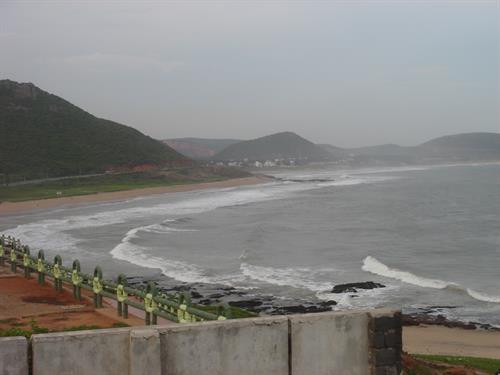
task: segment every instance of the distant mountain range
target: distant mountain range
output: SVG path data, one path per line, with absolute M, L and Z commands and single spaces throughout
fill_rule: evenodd
M 206 159 L 210 158 L 230 145 L 241 142 L 241 140 L 233 139 L 215 139 L 193 138 L 176 138 L 172 139 L 163 140 L 163 142 L 177 151 L 186 156 L 195 159 Z
M 393 144 L 380 145 L 376 146 L 350 149 L 346 149 L 344 157 L 355 164 L 427 164 L 465 162 L 494 161 L 500 161 L 500 133 L 477 133 L 468 133 L 445 136 L 433 139 L 429 141 L 416 146 L 406 147 Z
M 284 159 L 295 159 L 309 162 L 314 161 L 331 161 L 343 164 L 356 166 L 383 165 L 410 165 L 415 164 L 486 161 L 500 161 L 500 133 L 469 133 L 446 136 L 437 138 L 416 146 L 408 147 L 392 144 L 388 144 L 357 148 L 341 148 L 333 145 L 325 144 L 317 145 L 291 132 L 283 132 L 247 141 L 209 139 L 197 138 L 185 138 L 178 140 L 167 140 L 168 144 L 181 153 L 194 158 L 228 162 L 246 160 L 263 162 L 267 160 Z
M 0 174 L 9 175 L 19 175 L 28 178 L 50 177 L 76 174 L 97 173 L 116 168 L 130 168 L 143 165 L 161 165 L 175 163 L 190 163 L 189 159 L 166 145 L 143 134 L 133 128 L 93 116 L 65 100 L 42 90 L 31 83 L 20 83 L 9 80 L 0 80 Z
M 212 157 L 213 160 L 227 161 L 228 160 L 241 160 L 246 159 L 260 161 L 282 159 L 290 159 L 303 160 L 311 162 L 316 161 L 327 161 L 333 159 L 333 155 L 321 147 L 291 132 L 283 132 L 247 141 L 244 141 L 230 145 Z

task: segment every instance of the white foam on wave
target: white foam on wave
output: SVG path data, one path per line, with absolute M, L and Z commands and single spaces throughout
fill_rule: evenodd
M 375 257 L 368 256 L 364 259 L 362 269 L 365 271 L 382 276 L 399 280 L 406 283 L 418 286 L 430 288 L 443 289 L 451 285 L 458 285 L 443 280 L 420 277 L 410 272 L 400 270 L 395 268 L 391 268 L 377 260 Z
M 316 270 L 304 267 L 278 268 L 252 265 L 247 263 L 241 263 L 240 268 L 241 273 L 250 279 L 278 286 L 287 286 L 295 288 L 306 289 L 316 292 L 323 292 L 331 290 L 333 288 L 334 284 L 330 282 L 318 282 L 314 276 L 320 271 L 335 271 L 334 269 L 322 270 Z
M 136 244 L 134 244 L 134 240 L 139 238 L 139 232 L 156 233 L 165 233 L 177 231 L 190 231 L 172 228 L 161 224 L 152 224 L 154 225 L 142 226 L 129 230 L 119 244 L 112 249 L 110 253 L 114 259 L 118 259 L 147 268 L 160 269 L 164 275 L 174 278 L 182 282 L 201 282 L 205 281 L 205 276 L 203 270 L 194 265 L 179 261 L 167 260 L 163 258 L 149 255 L 146 248 Z
M 494 303 L 500 303 L 500 296 L 492 296 L 467 288 L 465 288 L 458 283 L 436 279 L 432 279 L 418 276 L 410 272 L 400 270 L 395 268 L 391 268 L 371 256 L 368 256 L 364 259 L 362 268 L 364 271 L 401 281 L 405 283 L 421 287 L 439 289 L 447 289 L 457 291 L 462 293 L 466 293 L 471 297 L 479 301 Z
M 234 283 L 239 282 L 243 280 L 243 275 L 233 274 L 211 276 L 205 269 L 197 265 L 177 260 L 168 259 L 158 256 L 150 255 L 149 249 L 135 243 L 140 240 L 140 233 L 166 234 L 176 232 L 194 232 L 194 229 L 183 229 L 173 228 L 164 224 L 167 222 L 173 222 L 176 220 L 166 220 L 163 223 L 137 227 L 129 230 L 119 244 L 114 247 L 110 252 L 111 256 L 115 259 L 122 260 L 145 268 L 160 269 L 163 275 L 182 282 L 192 283 L 196 282 L 227 285 L 228 286 L 234 286 Z
M 480 301 L 494 303 L 500 303 L 500 296 L 493 296 L 489 295 L 467 288 L 466 291 L 469 295 L 470 296 L 475 299 Z
M 289 184 L 279 183 L 267 183 L 249 188 L 228 188 L 190 193 L 187 198 L 176 201 L 150 206 L 148 201 L 144 200 L 145 204 L 138 206 L 97 212 L 92 214 L 72 215 L 55 219 L 48 219 L 20 225 L 14 228 L 8 229 L 4 232 L 22 240 L 24 243 L 62 253 L 80 253 L 85 250 L 78 247 L 79 241 L 68 232 L 84 228 L 102 227 L 147 218 L 149 222 L 154 217 L 197 214 L 224 207 L 230 207 L 283 198 L 297 192 L 325 187 L 319 184 L 293 183 Z M 350 184 L 362 183 L 366 181 L 354 181 L 348 180 Z M 332 181 L 333 185 L 342 185 L 341 181 Z M 62 216 L 65 211 L 58 211 Z M 68 213 L 74 210 L 70 209 Z

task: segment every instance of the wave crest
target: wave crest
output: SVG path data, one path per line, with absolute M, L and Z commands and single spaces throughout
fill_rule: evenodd
M 399 280 L 405 283 L 421 287 L 440 289 L 446 289 L 468 294 L 471 297 L 479 301 L 493 303 L 500 303 L 500 296 L 492 296 L 464 287 L 457 283 L 435 279 L 426 278 L 418 276 L 410 272 L 400 270 L 395 268 L 391 268 L 371 256 L 368 256 L 364 259 L 362 269 L 365 271 L 382 276 Z

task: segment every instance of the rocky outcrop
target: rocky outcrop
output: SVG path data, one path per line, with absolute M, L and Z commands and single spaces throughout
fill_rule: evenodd
M 386 286 L 385 285 L 371 281 L 366 281 L 368 282 L 361 282 L 342 284 L 337 285 L 332 289 L 332 293 L 353 293 L 358 292 L 359 289 L 363 289 L 368 290 L 378 288 L 383 288 Z

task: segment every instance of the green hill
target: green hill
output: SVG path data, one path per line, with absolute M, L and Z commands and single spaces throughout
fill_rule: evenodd
M 67 175 L 97 173 L 116 168 L 129 168 L 140 165 L 163 165 L 171 163 L 186 163 L 188 159 L 162 143 L 151 138 L 130 127 L 95 117 L 61 98 L 46 92 L 30 83 L 20 83 L 8 80 L 0 80 L 0 132 L 1 136 L 0 159 L 0 174 L 29 178 L 54 177 Z
M 500 133 L 478 133 L 468 133 L 446 136 L 434 139 L 424 143 L 418 146 L 418 152 L 422 157 L 429 158 L 442 159 L 450 161 L 493 161 L 500 160 Z
M 219 153 L 212 157 L 213 160 L 242 160 L 246 159 L 259 161 L 279 159 L 297 159 L 311 161 L 317 161 L 332 160 L 332 155 L 319 146 L 291 132 L 283 132 L 247 141 L 243 141 L 229 146 Z
M 211 157 L 231 145 L 242 141 L 241 140 L 231 139 L 218 139 L 196 138 L 177 138 L 173 139 L 169 139 L 162 141 L 166 144 L 173 148 L 173 149 L 186 156 L 195 159 L 206 159 Z

